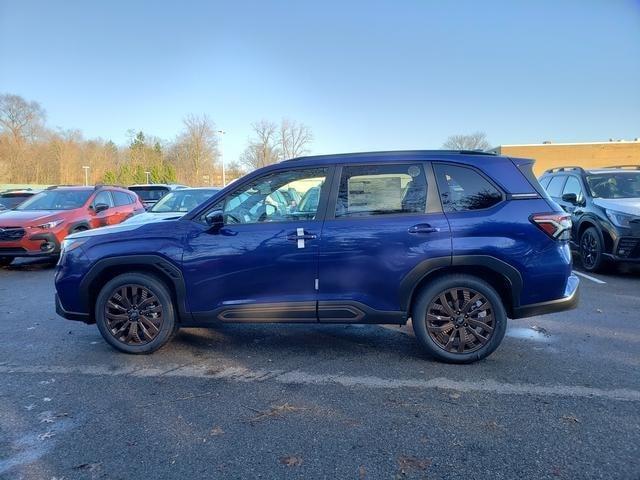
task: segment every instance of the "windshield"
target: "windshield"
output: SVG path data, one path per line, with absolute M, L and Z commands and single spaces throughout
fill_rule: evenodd
M 200 190 L 178 190 L 170 192 L 155 204 L 149 211 L 156 213 L 178 212 L 185 213 L 190 211 L 207 200 L 220 190 L 218 189 L 204 189 Z
M 35 195 L 15 208 L 18 210 L 69 210 L 81 207 L 86 203 L 93 190 L 56 190 L 47 190 Z
M 591 192 L 594 197 L 606 199 L 627 198 L 640 198 L 640 172 L 622 172 L 618 173 L 607 173 L 587 175 L 587 183 Z
M 8 194 L 5 196 L 0 196 L 0 205 L 8 209 L 13 209 L 28 198 L 34 195 L 30 193 L 28 194 Z
M 139 187 L 133 186 L 128 189 L 133 191 L 139 196 L 142 201 L 150 202 L 154 202 L 159 200 L 170 191 L 167 187 Z

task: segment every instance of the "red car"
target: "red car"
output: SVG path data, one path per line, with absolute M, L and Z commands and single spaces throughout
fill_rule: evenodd
M 144 212 L 144 207 L 136 194 L 126 189 L 112 186 L 97 186 L 95 187 L 52 187 L 33 196 L 14 209 L 0 213 L 0 266 L 5 266 L 11 263 L 15 257 L 54 257 L 59 255 L 61 242 L 68 234 L 103 226 L 117 224 L 134 215 Z

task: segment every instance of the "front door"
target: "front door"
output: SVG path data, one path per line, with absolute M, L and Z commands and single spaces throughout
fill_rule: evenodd
M 442 211 L 433 175 L 427 162 L 382 163 L 345 165 L 336 170 L 332 198 L 328 208 L 322 234 L 319 268 L 319 294 L 318 313 L 320 322 L 403 323 L 406 319 L 408 292 L 404 291 L 421 277 L 420 268 L 449 265 L 451 261 L 451 239 L 449 225 Z
M 183 255 L 183 267 L 190 308 L 194 316 L 230 322 L 282 321 L 287 322 L 316 322 L 316 285 L 321 227 L 322 207 L 326 204 L 328 167 L 320 168 L 292 168 L 279 170 L 248 181 L 216 203 L 209 211 L 222 210 L 224 222 L 223 228 L 211 229 L 204 220 L 206 213 L 193 223 Z

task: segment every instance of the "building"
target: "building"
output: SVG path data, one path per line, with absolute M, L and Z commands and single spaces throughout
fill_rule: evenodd
M 560 166 L 580 166 L 585 168 L 603 167 L 617 165 L 640 165 L 640 138 L 631 141 L 619 140 L 612 140 L 605 142 L 563 143 L 544 142 L 540 144 L 501 145 L 491 151 L 505 156 L 529 158 L 536 159 L 534 171 L 538 176 L 547 169 Z

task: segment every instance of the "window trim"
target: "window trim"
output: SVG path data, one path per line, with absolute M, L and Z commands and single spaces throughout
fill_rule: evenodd
M 573 178 L 577 180 L 580 188 L 581 190 L 582 199 L 584 202 L 585 196 L 585 188 L 583 184 L 582 180 L 580 176 L 568 174 L 567 177 L 563 186 L 561 195 L 560 199 L 562 199 L 562 197 L 565 193 L 565 189 L 570 178 Z
M 329 200 L 326 210 L 326 220 L 344 221 L 345 220 L 372 220 L 384 218 L 391 218 L 417 216 L 423 216 L 432 213 L 437 213 L 430 211 L 430 189 L 428 169 L 427 166 L 430 162 L 418 159 L 412 160 L 410 159 L 406 160 L 400 161 L 387 161 L 383 162 L 369 161 L 363 161 L 354 163 L 336 164 Z M 405 212 L 373 215 L 335 216 L 337 203 L 342 175 L 343 167 L 403 165 L 409 165 L 412 164 L 421 164 L 427 192 L 424 212 Z
M 201 225 L 208 226 L 202 219 L 208 213 L 213 210 L 215 206 L 222 202 L 226 202 L 227 198 L 231 195 L 247 185 L 268 176 L 284 172 L 303 170 L 323 169 L 327 170 L 324 184 L 321 190 L 318 207 L 316 214 L 314 219 L 304 219 L 288 221 L 264 222 L 229 224 L 230 227 L 261 225 L 279 225 L 294 224 L 297 222 L 323 222 L 325 218 L 327 204 L 335 170 L 335 165 L 329 164 L 325 165 L 298 166 L 293 168 L 283 164 L 281 168 L 276 168 L 268 171 L 261 175 L 252 176 L 240 184 L 234 189 L 217 199 L 209 206 L 197 212 L 193 212 L 196 216 L 190 216 L 189 220 Z M 227 227 L 226 223 L 223 227 Z
M 487 211 L 495 208 L 505 203 L 507 199 L 507 195 L 503 188 L 494 181 L 489 176 L 479 169 L 477 167 L 466 164 L 461 164 L 449 162 L 437 161 L 432 162 L 437 187 L 439 191 L 439 199 L 442 210 L 446 215 L 451 214 L 463 214 Z M 482 177 L 500 193 L 501 197 L 500 201 L 486 208 L 469 210 L 453 211 L 446 211 L 442 201 L 442 194 L 440 191 L 440 185 L 438 181 L 436 170 L 436 165 L 452 166 L 461 168 L 465 168 L 474 171 Z M 446 190 L 449 190 L 448 186 Z

